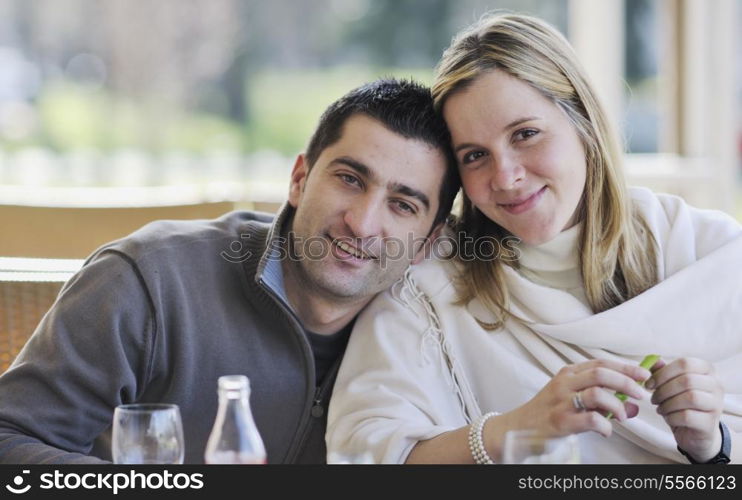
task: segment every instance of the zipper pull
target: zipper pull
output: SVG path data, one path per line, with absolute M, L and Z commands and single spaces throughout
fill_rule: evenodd
M 317 387 L 315 391 L 314 399 L 314 403 L 311 409 L 311 415 L 316 418 L 321 418 L 324 414 L 325 411 L 321 403 L 322 403 L 320 396 L 321 388 Z

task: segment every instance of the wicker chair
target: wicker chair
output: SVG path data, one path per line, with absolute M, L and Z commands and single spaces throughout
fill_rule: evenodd
M 0 258 L 0 373 L 6 371 L 33 332 L 42 318 L 53 304 L 62 286 L 82 264 L 82 260 L 38 259 Z
M 55 300 L 62 286 L 81 266 L 84 258 L 102 244 L 124 236 L 153 220 L 164 219 L 188 219 L 217 217 L 238 207 L 233 202 L 222 201 L 180 205 L 134 206 L 116 207 L 33 206 L 0 204 L 0 225 L 3 235 L 0 240 L 0 260 L 0 374 L 8 368 Z M 272 212 L 278 209 L 280 203 L 252 203 L 248 208 Z
M 0 225 L 3 229 L 3 234 L 13 237 L 0 237 L 0 255 L 7 256 L 47 258 L 81 259 L 86 257 L 101 245 L 125 236 L 149 222 L 161 219 L 187 219 L 214 218 L 235 209 L 234 202 L 210 202 L 188 205 L 141 206 L 135 207 L 49 207 L 10 205 L 0 204 Z

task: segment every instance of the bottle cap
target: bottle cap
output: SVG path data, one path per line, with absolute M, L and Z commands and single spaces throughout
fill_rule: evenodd
M 236 390 L 249 389 L 250 387 L 249 380 L 247 376 L 241 375 L 227 375 L 225 376 L 220 376 L 218 380 L 218 388 L 221 390 Z

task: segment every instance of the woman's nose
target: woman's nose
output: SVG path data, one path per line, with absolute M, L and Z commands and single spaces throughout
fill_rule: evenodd
M 502 154 L 504 155 L 494 156 L 491 167 L 490 180 L 491 188 L 496 191 L 504 191 L 514 189 L 525 177 L 525 170 L 518 158 L 511 155 Z

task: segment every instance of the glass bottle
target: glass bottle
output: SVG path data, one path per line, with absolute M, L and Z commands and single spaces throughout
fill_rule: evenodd
M 219 405 L 215 422 L 208 440 L 205 452 L 205 460 L 207 464 L 266 464 L 266 453 L 263 443 L 253 419 L 249 403 L 250 387 L 248 378 L 242 375 L 219 376 L 218 385 Z

